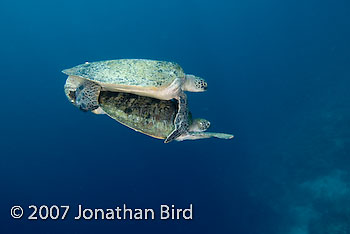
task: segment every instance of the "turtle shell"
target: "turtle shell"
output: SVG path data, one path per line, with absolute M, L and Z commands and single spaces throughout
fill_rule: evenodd
M 119 60 L 111 60 L 94 62 L 82 64 L 69 69 L 63 70 L 62 72 L 69 76 L 84 78 L 98 83 L 103 87 L 110 87 L 114 85 L 119 87 L 126 86 L 135 86 L 149 88 L 153 88 L 166 87 L 172 83 L 177 78 L 181 78 L 185 76 L 183 69 L 176 63 L 171 62 L 141 59 L 121 59 Z
M 165 139 L 174 129 L 174 122 L 175 116 L 178 110 L 177 103 L 170 100 L 162 100 L 126 93 L 122 93 L 104 91 L 100 93 L 99 99 L 100 107 L 105 111 L 107 115 L 126 126 L 150 136 L 161 139 Z

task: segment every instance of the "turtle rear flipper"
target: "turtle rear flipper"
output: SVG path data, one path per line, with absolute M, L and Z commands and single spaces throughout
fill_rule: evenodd
M 101 90 L 101 86 L 93 82 L 85 80 L 79 87 L 78 87 L 75 93 L 75 105 L 83 111 L 92 111 L 98 108 L 99 107 L 98 98 Z

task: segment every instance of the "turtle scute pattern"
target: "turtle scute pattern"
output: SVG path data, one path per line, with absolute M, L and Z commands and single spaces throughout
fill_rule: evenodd
M 120 93 L 103 91 L 100 95 L 99 100 L 100 106 L 105 112 L 116 120 L 127 126 L 142 132 L 148 134 L 162 138 L 165 138 L 173 131 L 174 127 L 173 121 L 177 112 L 177 104 L 172 101 L 168 101 L 145 97 L 127 93 Z
M 82 64 L 64 71 L 66 74 L 89 79 L 103 83 L 123 85 L 132 85 L 144 87 L 153 87 L 168 86 L 175 78 L 183 78 L 185 75 L 181 67 L 177 63 L 162 61 L 139 59 L 122 59 L 116 60 L 102 61 Z

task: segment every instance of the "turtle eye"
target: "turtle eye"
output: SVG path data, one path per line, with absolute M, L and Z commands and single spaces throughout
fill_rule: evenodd
M 202 86 L 204 90 L 207 90 L 207 85 L 208 87 L 207 82 L 203 81 L 203 85 Z
M 205 130 L 209 128 L 210 126 L 210 122 L 208 121 L 204 121 L 202 124 L 202 129 Z

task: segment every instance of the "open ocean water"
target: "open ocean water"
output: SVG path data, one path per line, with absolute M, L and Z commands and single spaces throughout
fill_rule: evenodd
M 174 233 L 284 234 L 350 234 L 350 1 L 297 1 L 258 0 L 235 1 L 180 0 L 174 1 L 81 1 L 20 1 L 0 0 L 0 36 L 1 98 L 2 102 L 0 122 L 0 233 L 153 233 L 170 234 Z M 212 124 L 210 130 L 235 134 L 235 138 L 231 140 L 212 139 L 164 144 L 159 140 L 137 133 L 107 117 L 81 112 L 67 101 L 63 89 L 66 77 L 61 70 L 86 62 L 120 58 L 144 58 L 179 62 L 186 72 L 205 78 L 209 83 L 208 91 L 203 93 L 188 93 L 190 108 L 194 116 L 209 119 Z M 86 208 L 113 208 L 126 204 L 128 208 L 153 208 L 157 214 L 154 220 L 75 220 L 79 203 Z M 160 220 L 159 208 L 162 203 L 184 209 L 193 204 L 193 216 L 191 220 Z M 39 215 L 39 206 L 55 206 L 71 206 L 65 220 L 42 219 Z M 11 218 L 12 206 L 22 206 L 24 215 L 19 219 Z M 30 205 L 37 206 L 36 220 L 27 219 L 34 210 Z M 45 207 L 40 210 L 45 218 Z

